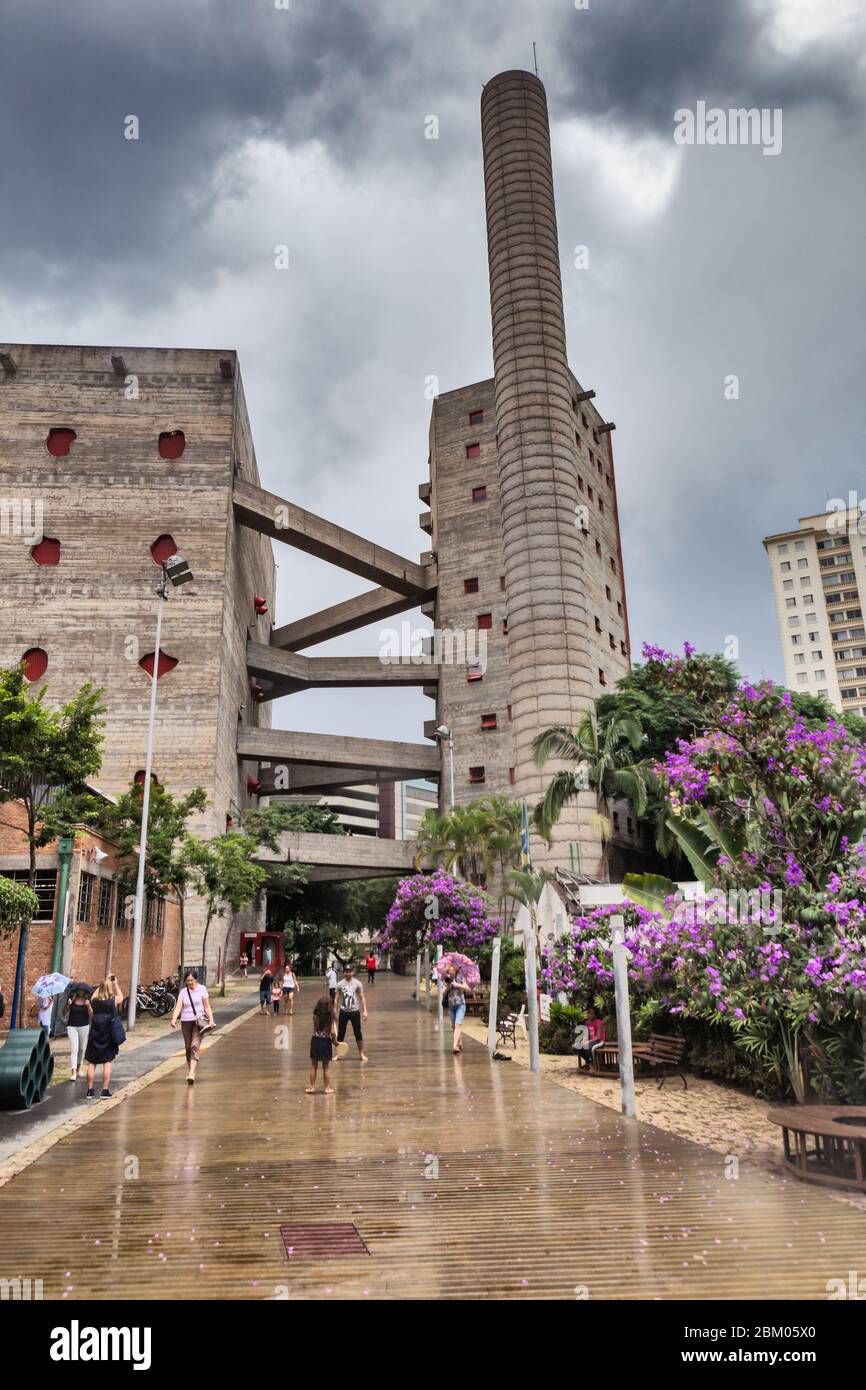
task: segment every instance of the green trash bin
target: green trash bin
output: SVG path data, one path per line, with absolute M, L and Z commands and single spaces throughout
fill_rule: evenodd
M 45 1030 L 41 1028 L 12 1030 L 0 1050 L 0 1110 L 25 1109 L 43 1099 L 54 1070 L 54 1060 Z

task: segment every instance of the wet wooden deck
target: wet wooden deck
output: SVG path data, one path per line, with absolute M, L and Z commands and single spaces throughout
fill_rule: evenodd
M 370 993 L 369 1065 L 361 1068 L 354 1051 L 336 1067 L 338 1095 L 305 1096 L 311 1009 L 317 989 L 307 984 L 294 1020 L 251 1018 L 204 1054 L 196 1088 L 186 1087 L 183 1069 L 163 1078 L 63 1140 L 0 1190 L 4 1256 L 0 1277 L 42 1278 L 45 1298 L 472 1298 L 827 1298 L 826 1283 L 865 1266 L 866 1216 L 803 1183 L 747 1173 L 727 1180 L 724 1157 L 603 1109 L 512 1064 L 491 1063 L 484 1048 L 468 1040 L 461 1059 L 435 1029 L 435 1015 L 415 1008 L 410 981 L 380 977 Z M 354 1224 L 368 1253 L 286 1255 L 279 1226 Z

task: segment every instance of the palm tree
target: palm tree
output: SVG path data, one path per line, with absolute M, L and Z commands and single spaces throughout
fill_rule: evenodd
M 527 907 L 529 911 L 532 931 L 537 953 L 540 957 L 540 944 L 538 924 L 538 903 L 546 885 L 552 876 L 544 869 L 534 870 L 530 869 L 511 870 L 508 876 L 512 897 Z
M 642 745 L 643 733 L 639 719 L 630 714 L 616 716 L 605 722 L 600 730 L 593 710 L 586 710 L 575 731 L 559 724 L 544 731 L 533 740 L 533 754 L 536 765 L 542 769 L 551 758 L 573 765 L 555 773 L 534 813 L 535 826 L 548 841 L 565 806 L 576 800 L 580 793 L 590 788 L 596 792 L 596 811 L 591 821 L 602 838 L 602 873 L 606 870 L 610 848 L 611 824 L 609 813 L 609 802 L 621 798 L 630 802 L 637 816 L 642 816 L 647 806 L 647 778 L 651 771 L 648 759 L 635 760 L 634 755 Z

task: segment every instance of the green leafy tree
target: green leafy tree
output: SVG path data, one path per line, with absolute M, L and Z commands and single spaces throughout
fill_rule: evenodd
M 225 916 L 226 907 L 235 913 L 250 905 L 258 896 L 267 882 L 267 872 L 253 860 L 259 846 L 256 839 L 238 830 L 231 830 L 208 841 L 191 838 L 188 845 L 188 860 L 194 875 L 194 884 L 206 901 L 206 921 L 201 950 L 202 965 L 207 961 L 207 942 L 213 918 Z
M 29 858 L 28 888 L 34 889 L 38 849 L 53 842 L 57 837 L 74 833 L 75 826 L 94 815 L 96 803 L 85 784 L 98 773 L 101 765 L 103 694 L 88 683 L 60 709 L 51 708 L 45 701 L 46 685 L 34 692 L 20 665 L 0 671 L 0 801 L 19 800 L 24 807 Z M 20 927 L 16 988 L 18 996 L 18 1026 L 22 1025 L 27 964 L 29 923 Z
M 39 903 L 37 895 L 25 885 L 16 881 L 0 876 L 0 937 L 5 937 L 29 924 L 38 909 Z
M 196 876 L 190 856 L 191 839 L 187 824 L 191 816 L 204 810 L 207 801 L 204 788 L 196 788 L 186 796 L 176 797 L 158 785 L 152 785 L 149 805 L 147 847 L 144 887 L 147 899 L 158 898 L 167 887 L 177 895 L 180 905 L 179 972 L 185 964 L 185 900 Z M 118 846 L 121 864 L 115 876 L 120 896 L 129 897 L 136 891 L 143 796 L 141 787 L 134 783 L 115 803 L 104 808 L 99 817 L 99 829 Z
M 637 815 L 643 815 L 647 805 L 645 774 L 650 770 L 647 759 L 634 757 L 642 749 L 643 733 L 639 720 L 631 714 L 623 713 L 600 724 L 592 710 L 586 710 L 575 730 L 559 725 L 544 731 L 533 740 L 533 754 L 537 766 L 542 769 L 551 758 L 572 765 L 555 773 L 534 813 L 535 825 L 548 841 L 563 809 L 590 787 L 596 794 L 596 811 L 593 821 L 602 838 L 602 871 L 606 866 L 609 855 L 611 830 L 609 804 L 612 800 L 625 799 L 631 802 Z

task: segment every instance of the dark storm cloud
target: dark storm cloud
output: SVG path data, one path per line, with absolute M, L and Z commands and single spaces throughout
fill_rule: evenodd
M 268 0 L 151 1 L 143 5 L 107 3 L 103 0 L 19 0 L 6 8 L 3 35 L 3 122 L 0 131 L 0 272 L 11 278 L 36 271 L 41 262 L 60 265 L 66 274 L 80 264 L 88 278 L 116 264 L 131 293 L 149 299 L 159 279 L 147 257 L 159 258 L 162 246 L 190 236 L 191 225 L 206 215 L 214 195 L 213 169 L 221 154 L 245 135 L 270 135 L 295 145 L 313 136 L 349 155 L 360 144 L 384 74 L 396 61 L 400 43 L 374 21 L 374 11 L 345 0 L 312 5 L 294 2 L 288 14 Z M 124 118 L 131 114 L 140 119 L 140 140 L 124 139 Z
M 670 131 L 673 110 L 702 98 L 727 105 L 786 107 L 814 102 L 826 103 L 847 119 L 862 100 L 862 77 L 858 72 L 858 48 L 838 43 L 812 44 L 796 57 L 781 57 L 766 40 L 766 14 L 747 0 L 619 0 L 611 4 L 591 3 L 588 11 L 564 11 L 558 25 L 558 39 L 554 53 L 558 97 L 574 111 L 610 116 L 644 130 Z

